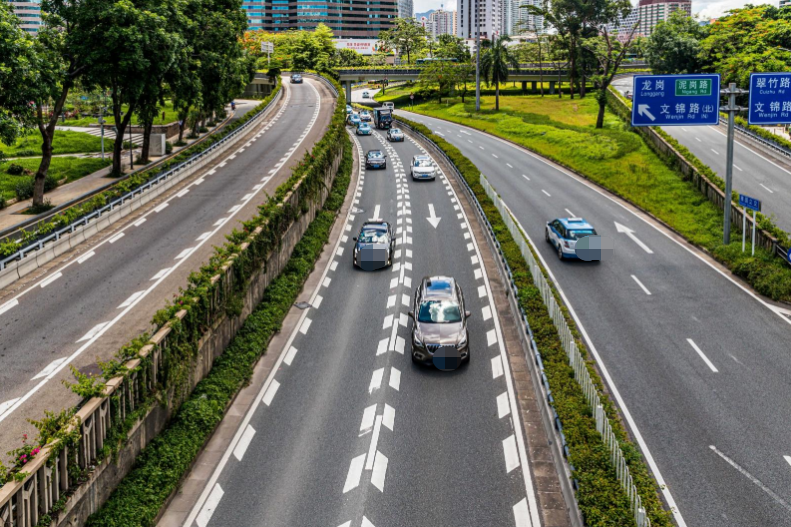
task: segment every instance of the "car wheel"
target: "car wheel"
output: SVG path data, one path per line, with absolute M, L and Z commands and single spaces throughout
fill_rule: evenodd
M 559 243 L 557 247 L 558 251 L 558 256 L 560 260 L 564 259 L 563 251 L 562 248 L 562 244 Z
M 415 358 L 414 354 L 412 354 L 410 353 L 412 360 L 413 363 L 418 365 L 421 363 Z

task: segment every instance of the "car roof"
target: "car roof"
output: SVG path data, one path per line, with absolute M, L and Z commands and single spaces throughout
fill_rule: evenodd
M 589 224 L 585 219 L 581 218 L 559 218 L 559 220 L 564 227 L 564 228 L 573 230 L 576 229 L 593 229 L 592 225 Z
M 422 284 L 423 293 L 422 297 L 429 299 L 456 299 L 455 284 L 455 279 L 447 276 L 433 276 L 431 277 L 424 277 Z
M 362 226 L 361 230 L 369 229 L 382 230 L 389 230 L 389 223 L 385 221 L 366 221 Z
M 369 150 L 367 153 L 367 155 L 383 155 L 383 152 L 380 150 Z
M 431 158 L 427 155 L 423 154 L 420 154 L 413 156 L 413 159 L 418 160 L 428 160 Z

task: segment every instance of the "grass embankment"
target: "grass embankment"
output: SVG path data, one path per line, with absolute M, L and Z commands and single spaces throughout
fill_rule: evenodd
M 791 269 L 781 260 L 757 248 L 755 257 L 741 251 L 741 240 L 736 240 L 727 247 L 722 244 L 723 213 L 678 172 L 674 170 L 616 115 L 607 111 L 604 130 L 594 129 L 597 107 L 595 99 L 591 96 L 581 99 L 559 98 L 524 95 L 500 97 L 500 112 L 494 112 L 494 96 L 481 97 L 481 113 L 475 113 L 473 96 L 463 105 L 458 97 L 440 105 L 435 100 L 419 102 L 410 109 L 414 112 L 467 125 L 517 143 L 581 174 L 657 217 L 693 243 L 709 251 L 735 273 L 749 282 L 758 292 L 775 300 L 791 302 Z M 392 92 L 376 100 L 394 102 L 396 108 L 409 108 L 408 95 Z
M 104 161 L 99 158 L 53 157 L 48 173 L 48 179 L 55 182 L 63 180 L 70 183 L 112 164 L 108 156 Z M 41 158 L 25 158 L 0 163 L 0 200 L 7 200 L 17 197 L 17 185 L 28 185 L 32 180 L 34 176 L 24 175 L 12 175 L 7 172 L 12 164 L 20 165 L 25 169 L 35 173 L 40 163 Z
M 485 192 L 479 181 L 480 170 L 455 147 L 420 124 L 409 123 L 430 138 L 449 156 L 473 191 L 492 227 L 513 275 L 513 279 L 518 289 L 518 302 L 525 312 L 542 359 L 554 400 L 554 407 L 560 418 L 569 450 L 569 462 L 575 469 L 572 476 L 580 482 L 576 497 L 586 525 L 593 527 L 627 526 L 635 524 L 626 495 L 621 487 L 611 462 L 608 448 L 604 446 L 582 390 L 576 381 L 556 328 L 538 290 L 535 286 L 528 266 L 497 208 Z M 616 408 L 601 390 L 603 384 L 591 361 L 587 368 L 598 388 L 601 399 L 623 451 L 635 483 L 654 527 L 670 527 L 673 523 L 658 497 L 656 484 L 643 460 L 638 448 L 630 442 L 618 418 Z M 581 352 L 587 358 L 586 349 L 572 319 L 566 311 L 565 317 Z M 559 295 L 554 292 L 557 303 L 562 305 Z
M 157 116 L 152 123 L 158 125 L 168 124 L 179 120 L 177 112 L 173 108 L 171 101 L 166 101 L 165 105 L 160 108 Z M 67 126 L 84 127 L 93 124 L 98 124 L 98 117 L 82 117 L 78 119 L 68 119 L 58 122 L 58 126 Z M 110 114 L 104 117 L 106 124 L 111 126 L 115 124 L 114 117 Z M 136 125 L 140 125 L 141 123 L 137 114 L 133 114 L 131 124 Z M 121 110 L 126 113 L 128 107 L 124 105 Z M 161 118 L 163 110 L 165 113 L 165 119 Z
M 79 132 L 56 130 L 53 142 L 53 154 L 58 155 L 79 153 L 101 152 L 101 138 L 84 132 Z M 17 139 L 14 144 L 9 146 L 0 142 L 0 150 L 7 158 L 20 157 L 30 157 L 41 156 L 42 139 L 40 133 L 36 131 Z M 111 152 L 113 147 L 113 140 L 105 138 L 105 152 Z

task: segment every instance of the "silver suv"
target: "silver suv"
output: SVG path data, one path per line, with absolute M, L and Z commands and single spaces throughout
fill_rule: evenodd
M 436 176 L 436 166 L 432 160 L 428 155 L 416 155 L 413 156 L 410 168 L 413 180 L 426 179 L 434 180 Z
M 440 347 L 447 346 L 455 347 L 462 362 L 468 362 L 470 357 L 469 351 L 467 320 L 472 314 L 465 310 L 464 298 L 461 289 L 454 278 L 445 276 L 424 277 L 414 295 L 414 311 L 409 311 L 409 316 L 413 321 L 411 340 L 412 346 L 412 362 L 430 365 L 434 360 L 434 354 Z

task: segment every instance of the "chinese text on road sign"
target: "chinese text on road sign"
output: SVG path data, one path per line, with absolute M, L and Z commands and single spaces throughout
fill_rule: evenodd
M 684 126 L 707 125 L 717 125 L 719 121 L 720 75 L 638 75 L 634 77 L 632 119 L 632 126 L 665 126 L 680 125 Z
M 757 199 L 741 194 L 740 193 L 739 199 L 739 203 L 741 206 L 752 210 L 759 211 L 761 210 L 761 201 Z
M 752 73 L 750 80 L 749 109 L 748 121 L 751 125 L 791 123 L 791 73 Z

